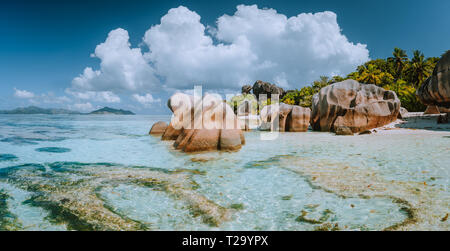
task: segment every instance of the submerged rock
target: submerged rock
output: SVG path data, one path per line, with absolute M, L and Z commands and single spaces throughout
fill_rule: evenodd
M 400 109 L 400 101 L 394 91 L 387 91 L 380 87 L 370 84 L 361 84 L 354 80 L 345 80 L 345 81 L 333 84 L 322 88 L 319 93 L 313 97 L 312 114 L 311 123 L 314 130 L 327 131 L 335 131 L 340 127 L 347 127 L 354 133 L 359 132 L 378 127 L 388 124 L 396 120 Z
M 149 134 L 154 135 L 164 134 L 168 126 L 166 122 L 160 121 L 159 121 L 154 124 L 153 125 L 149 133 Z
M 441 58 L 436 65 L 431 76 L 423 83 L 417 91 L 417 94 L 421 102 L 427 105 L 437 105 L 446 107 L 450 107 L 450 51 L 447 51 Z

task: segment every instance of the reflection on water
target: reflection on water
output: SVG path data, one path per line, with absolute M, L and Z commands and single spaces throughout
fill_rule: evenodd
M 449 223 L 441 220 L 448 212 L 449 204 L 448 182 L 449 144 L 446 131 L 428 134 L 419 131 L 405 135 L 369 135 L 349 137 L 337 137 L 328 133 L 282 133 L 276 141 L 261 141 L 258 132 L 245 133 L 247 144 L 238 152 L 230 153 L 222 152 L 187 154 L 172 149 L 171 143 L 146 135 L 152 124 L 159 120 L 169 121 L 169 117 L 153 116 L 29 116 L 7 115 L 0 118 L 0 229 L 83 230 L 333 230 L 430 229 L 449 229 Z M 420 202 L 428 203 L 425 208 Z

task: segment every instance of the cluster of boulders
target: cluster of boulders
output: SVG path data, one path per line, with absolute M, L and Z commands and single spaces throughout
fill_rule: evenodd
M 383 126 L 408 115 L 408 111 L 400 106 L 400 101 L 395 92 L 387 90 L 372 84 L 363 84 L 351 79 L 332 84 L 321 89 L 312 99 L 312 109 L 283 103 L 267 105 L 260 111 L 261 124 L 260 129 L 277 130 L 284 132 L 306 132 L 310 124 L 313 130 L 334 132 L 338 135 L 351 135 L 355 133 L 366 134 L 370 133 L 370 129 Z M 235 112 L 244 116 L 251 115 L 254 98 L 259 101 L 261 93 L 270 98 L 275 94 L 281 99 L 286 93 L 282 88 L 270 83 L 257 80 L 253 86 L 248 85 L 242 86 L 243 99 L 235 111 L 219 97 L 214 95 L 207 95 L 197 100 L 192 96 L 185 94 L 178 93 L 169 98 L 168 105 L 175 116 L 169 124 L 162 122 L 154 123 L 149 134 L 162 135 L 162 140 L 174 140 L 174 148 L 189 152 L 217 150 L 238 150 L 246 142 L 242 131 L 248 129 L 245 123 L 241 123 Z M 441 123 L 448 123 L 450 108 L 450 50 L 442 56 L 436 66 L 431 77 L 418 89 L 417 94 L 422 102 L 428 106 L 424 114 L 437 114 L 443 112 L 448 113 L 437 120 Z M 197 109 L 200 104 L 202 108 L 202 114 L 196 114 Z M 250 94 L 254 95 L 253 100 L 248 98 Z
M 351 135 L 358 132 L 362 134 L 373 128 L 379 127 L 395 121 L 399 117 L 403 116 L 408 112 L 404 109 L 400 109 L 400 102 L 395 93 L 370 84 L 362 84 L 352 80 L 346 80 L 323 88 L 313 98 L 312 109 L 283 103 L 267 105 L 260 111 L 260 117 L 262 124 L 260 129 L 277 130 L 284 132 L 306 132 L 310 124 L 314 130 L 334 132 L 339 135 Z M 209 94 L 200 99 L 187 94 L 177 93 L 169 99 L 168 106 L 174 115 L 170 123 L 158 122 L 152 126 L 150 134 L 161 135 L 162 140 L 174 140 L 174 147 L 185 152 L 193 152 L 217 150 L 235 151 L 241 148 L 246 142 L 242 131 L 247 129 L 238 118 L 231 107 L 218 96 Z M 264 83 L 259 81 L 255 83 L 257 92 L 265 88 L 261 87 Z M 244 108 L 243 113 L 248 113 L 249 108 Z M 277 92 L 282 92 L 279 88 Z
M 369 84 L 362 84 L 354 80 L 347 80 L 321 88 L 320 92 L 313 96 L 313 100 L 312 109 L 282 103 L 274 105 L 265 106 L 260 113 L 262 124 L 260 129 L 265 130 L 276 130 L 290 132 L 306 132 L 310 124 L 313 130 L 320 131 L 329 131 L 334 132 L 339 135 L 352 135 L 355 133 L 364 133 L 371 129 L 389 124 L 398 118 L 404 116 L 409 112 L 405 109 L 400 107 L 400 101 L 394 91 L 389 91 L 375 85 Z
M 347 127 L 353 133 L 361 132 L 388 124 L 396 120 L 400 110 L 400 101 L 395 93 L 372 84 L 363 84 L 351 79 L 327 86 L 321 89 L 319 93 L 313 96 L 311 122 L 313 129 L 320 131 L 331 131 L 335 132 L 344 130 L 348 132 Z
M 232 151 L 239 150 L 245 143 L 245 138 L 239 124 L 238 120 L 231 107 L 222 100 L 217 95 L 206 95 L 201 99 L 195 100 L 193 96 L 181 93 L 177 93 L 170 98 L 168 102 L 168 107 L 174 114 L 173 118 L 162 134 L 162 140 L 175 140 L 174 147 L 185 152 L 196 152 L 217 150 Z M 158 122 L 151 128 L 161 128 L 162 123 Z M 200 114 L 196 114 L 198 110 L 202 110 Z
M 398 118 L 407 114 L 406 108 L 400 109 L 400 101 L 393 91 L 384 90 L 383 88 L 370 84 L 362 84 L 354 80 L 347 80 L 321 88 L 320 92 L 313 96 L 312 110 L 308 108 L 281 103 L 278 105 L 270 105 L 266 106 L 261 110 L 260 115 L 262 122 L 261 129 L 277 129 L 276 124 L 274 127 L 274 122 L 277 122 L 279 131 L 294 132 L 306 132 L 310 123 L 313 130 L 319 131 L 334 132 L 338 135 L 352 135 L 355 133 L 364 133 L 371 129 L 389 124 Z

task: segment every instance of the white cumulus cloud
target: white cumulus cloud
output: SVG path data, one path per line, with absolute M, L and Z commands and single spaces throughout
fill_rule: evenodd
M 234 43 L 229 45 L 221 44 L 215 45 L 211 36 L 205 33 L 205 27 L 200 21 L 200 16 L 196 13 L 182 6 L 169 10 L 168 14 L 162 17 L 161 24 L 152 27 L 145 33 L 144 41 L 151 51 L 145 55 L 154 66 L 157 73 L 165 78 L 165 85 L 169 88 L 193 88 L 193 84 L 201 84 L 209 88 L 216 89 L 220 89 L 225 86 L 237 88 L 242 83 L 250 80 L 249 75 L 255 66 L 254 64 L 257 59 L 257 55 L 252 52 L 249 41 L 244 37 L 237 39 Z
M 145 55 L 154 66 L 157 73 L 165 77 L 167 86 L 177 88 L 192 88 L 192 84 L 202 84 L 207 87 L 215 89 L 230 88 L 238 88 L 245 83 L 249 84 L 258 79 L 274 82 L 287 88 L 305 84 L 316 79 L 321 75 L 345 74 L 353 70 L 358 65 L 369 59 L 369 52 L 365 45 L 351 43 L 341 32 L 335 13 L 327 11 L 314 14 L 301 14 L 289 18 L 273 9 L 260 9 L 255 5 L 250 6 L 239 5 L 233 16 L 223 15 L 217 19 L 217 28 L 212 28 L 211 35 L 206 32 L 198 14 L 182 6 L 170 10 L 161 20 L 161 24 L 151 27 L 144 36 L 144 41 L 151 50 Z M 219 43 L 213 43 L 213 35 Z
M 114 93 L 110 91 L 98 91 L 100 92 L 92 91 L 74 91 L 70 89 L 67 89 L 66 92 L 74 97 L 78 99 L 86 100 L 90 100 L 99 102 L 114 103 L 120 103 L 121 101 L 120 97 Z
M 91 56 L 99 58 L 101 61 L 99 70 L 95 70 L 90 67 L 86 67 L 83 73 L 79 76 L 73 79 L 71 87 L 72 91 L 98 91 L 121 92 L 148 89 L 153 87 L 159 83 L 152 68 L 144 58 L 140 48 L 130 48 L 128 31 L 118 28 L 110 32 L 105 42 L 98 45 L 95 50 L 95 53 Z
M 117 29 L 110 32 L 105 42 L 98 45 L 93 56 L 101 60 L 99 71 L 88 66 L 81 75 L 73 80 L 71 90 L 81 92 L 145 93 L 166 90 L 184 90 L 200 84 L 206 89 L 219 90 L 237 90 L 244 84 L 251 84 L 258 79 L 275 83 L 287 89 L 304 86 L 322 75 L 347 74 L 369 59 L 369 51 L 364 44 L 350 42 L 339 27 L 336 14 L 328 11 L 316 13 L 303 13 L 290 17 L 280 13 L 273 9 L 261 9 L 256 6 L 239 5 L 234 15 L 224 15 L 218 18 L 215 27 L 206 27 L 201 22 L 201 18 L 197 13 L 182 6 L 171 9 L 161 19 L 160 24 L 151 26 L 142 39 L 149 50 L 143 54 L 139 48 L 131 48 L 127 30 Z M 139 102 L 152 98 L 135 94 L 134 99 Z
M 14 96 L 18 98 L 26 99 L 30 99 L 35 97 L 35 94 L 31 92 L 25 90 L 21 90 L 14 88 L 15 91 Z
M 77 103 L 70 106 L 68 107 L 71 109 L 78 111 L 84 112 L 88 112 L 94 110 L 94 106 L 89 102 L 85 103 Z
M 149 94 L 144 95 L 134 94 L 132 96 L 134 100 L 142 104 L 143 105 L 147 105 L 147 106 L 153 103 L 158 103 L 162 101 L 159 99 L 155 99 L 152 95 L 148 93 Z

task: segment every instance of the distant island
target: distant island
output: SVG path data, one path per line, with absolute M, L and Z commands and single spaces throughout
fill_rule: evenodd
M 51 109 L 42 108 L 34 106 L 28 106 L 30 107 L 18 108 L 11 110 L 0 110 L 0 114 L 36 114 L 59 115 L 135 115 L 133 112 L 125 110 L 106 107 L 93 111 L 89 113 L 83 113 L 75 111 L 64 109 L 55 109 L 49 108 Z

